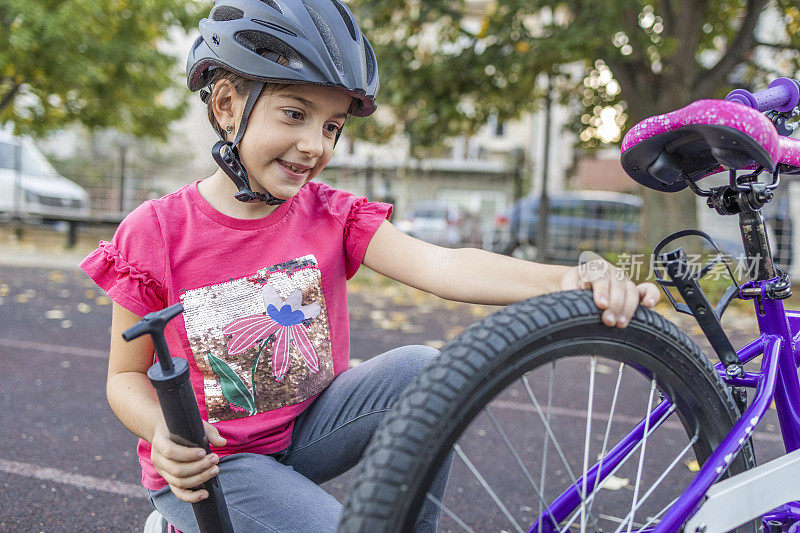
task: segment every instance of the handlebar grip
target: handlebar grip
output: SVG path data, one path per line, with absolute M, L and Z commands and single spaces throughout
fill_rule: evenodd
M 782 77 L 774 80 L 767 89 L 752 93 L 744 89 L 737 89 L 733 91 L 726 96 L 725 100 L 740 103 L 762 112 L 773 110 L 780 112 L 786 112 L 790 111 L 796 107 L 800 101 L 800 82 L 789 78 Z

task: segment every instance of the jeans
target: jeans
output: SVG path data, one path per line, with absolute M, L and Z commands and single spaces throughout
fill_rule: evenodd
M 384 353 L 340 374 L 296 420 L 290 446 L 283 451 L 269 455 L 242 453 L 220 458 L 218 476 L 223 489 L 234 529 L 238 532 L 335 532 L 343 505 L 318 486 L 355 466 L 386 412 L 409 383 L 439 352 L 427 346 L 405 346 Z M 157 491 L 148 491 L 153 505 L 165 519 L 183 533 L 199 531 L 190 504 L 178 499 L 167 486 Z M 414 530 L 420 532 L 435 531 L 440 513 L 438 506 L 425 500 Z M 441 500 L 445 490 L 452 460 L 452 452 L 440 469 L 430 489 L 431 494 Z

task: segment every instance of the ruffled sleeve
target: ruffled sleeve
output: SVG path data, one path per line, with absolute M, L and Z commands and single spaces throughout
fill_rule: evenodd
M 146 203 L 133 212 L 120 224 L 111 242 L 100 241 L 98 247 L 81 262 L 80 266 L 91 278 L 115 302 L 139 316 L 164 308 L 167 300 L 163 285 L 164 246 L 156 217 Z
M 373 236 L 383 221 L 389 218 L 393 208 L 389 203 L 370 202 L 364 197 L 356 197 L 352 203 L 344 225 L 344 235 L 346 255 L 346 263 L 345 267 L 347 280 L 355 274 L 362 262 L 368 245 Z

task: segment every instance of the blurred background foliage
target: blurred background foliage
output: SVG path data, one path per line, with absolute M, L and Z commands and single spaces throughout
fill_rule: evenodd
M 448 137 L 473 134 L 493 116 L 502 123 L 541 106 L 547 85 L 540 80 L 548 75 L 553 97 L 572 107 L 574 117 L 569 124 L 587 151 L 620 139 L 628 127 L 651 115 L 667 112 L 700 98 L 723 97 L 732 87 L 762 88 L 767 80 L 778 75 L 795 75 L 800 67 L 800 2 L 793 0 L 353 0 L 347 2 L 376 50 L 382 83 L 379 114 L 348 126 L 348 135 L 380 143 L 399 133 L 408 136 L 414 156 L 433 154 Z M 184 88 L 183 59 L 169 54 L 165 42 L 194 28 L 212 5 L 206 0 L 0 0 L 0 124 L 12 122 L 16 132 L 38 135 L 78 122 L 91 130 L 112 128 L 139 138 L 166 138 L 169 123 L 186 114 L 188 91 Z M 665 195 L 644 191 L 647 242 L 669 230 L 697 224 L 692 193 Z M 604 139 L 599 126 L 609 120 L 619 128 L 617 133 Z M 774 29 L 757 39 L 758 25 Z
M 159 46 L 175 28 L 186 30 L 196 27 L 198 19 L 209 9 L 209 3 L 188 0 L 1 0 L 0 5 L 0 123 L 12 122 L 16 132 L 39 136 L 78 121 L 90 129 L 109 127 L 141 137 L 165 138 L 169 123 L 185 114 L 187 90 L 181 88 L 180 62 Z
M 735 86 L 755 86 L 777 75 L 792 75 L 800 69 L 800 2 L 794 0 L 568 0 L 564 1 L 516 0 L 473 2 L 461 0 L 351 0 L 350 5 L 379 57 L 382 82 L 380 102 L 392 110 L 393 118 L 385 127 L 408 134 L 413 145 L 430 146 L 455 135 L 475 133 L 492 114 L 505 121 L 540 106 L 544 90 L 535 78 L 544 72 L 552 75 L 556 93 L 563 101 L 575 103 L 575 127 L 586 147 L 597 147 L 596 123 L 603 108 L 615 107 L 620 127 L 629 126 L 653 114 L 666 112 L 701 98 L 722 97 Z M 767 8 L 771 9 L 778 29 L 770 42 L 756 40 L 756 25 Z M 755 53 L 759 46 L 771 52 L 773 66 L 758 62 Z
M 770 77 L 795 75 L 800 69 L 800 3 L 796 0 L 515 0 L 476 2 L 461 0 L 352 0 L 351 5 L 380 60 L 382 84 L 380 100 L 389 107 L 391 115 L 371 118 L 384 139 L 399 131 L 410 137 L 412 149 L 436 145 L 449 136 L 474 133 L 494 114 L 501 120 L 513 119 L 542 104 L 543 84 L 536 81 L 541 74 L 549 74 L 556 98 L 571 105 L 574 112 L 571 125 L 586 150 L 599 147 L 601 114 L 616 122 L 620 133 L 609 141 L 619 142 L 626 129 L 649 116 L 669 112 L 700 98 L 721 98 L 733 87 L 763 88 Z M 697 225 L 695 198 L 690 191 L 668 195 L 643 189 L 645 243 L 654 244 L 665 232 Z M 768 29 L 766 38 L 757 38 L 759 23 Z

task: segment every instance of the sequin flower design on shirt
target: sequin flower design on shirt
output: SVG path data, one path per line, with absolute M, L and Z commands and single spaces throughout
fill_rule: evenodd
M 302 306 L 302 291 L 298 289 L 293 290 L 284 301 L 273 286 L 266 284 L 262 287 L 262 295 L 267 314 L 254 315 L 236 319 L 223 328 L 223 335 L 231 335 L 227 350 L 229 355 L 236 355 L 259 343 L 260 347 L 259 354 L 263 351 L 269 339 L 274 335 L 275 341 L 272 347 L 272 368 L 274 377 L 278 380 L 282 379 L 288 370 L 291 357 L 290 349 L 292 344 L 296 346 L 309 370 L 315 373 L 319 371 L 319 357 L 307 334 L 305 322 L 317 317 L 320 312 L 320 306 L 316 303 Z M 258 356 L 252 368 L 254 373 L 259 358 Z

